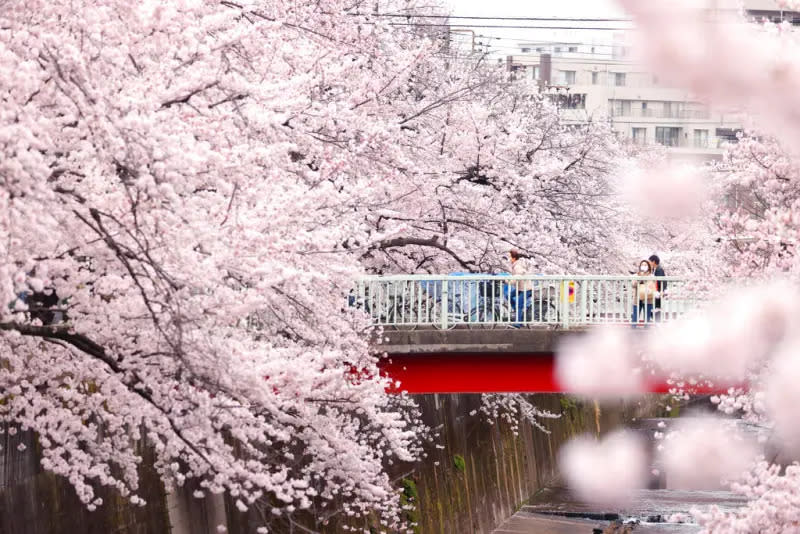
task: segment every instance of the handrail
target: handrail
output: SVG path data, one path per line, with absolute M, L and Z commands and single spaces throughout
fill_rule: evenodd
M 350 304 L 366 311 L 374 325 L 402 329 L 425 328 L 450 328 L 461 325 L 473 328 L 524 327 L 532 326 L 570 328 L 599 324 L 630 324 L 635 326 L 676 319 L 697 306 L 704 297 L 700 281 L 677 277 L 652 277 L 600 275 L 528 275 L 453 274 L 449 275 L 367 275 L 356 280 L 356 288 L 350 297 Z
M 430 275 L 426 274 L 416 275 L 409 274 L 391 275 L 363 275 L 358 277 L 358 280 L 369 280 L 373 279 L 386 280 L 466 280 L 494 280 L 498 279 L 507 280 L 530 280 L 534 281 L 541 280 L 616 280 L 623 279 L 638 280 L 643 277 L 635 275 L 514 275 L 501 273 L 495 274 L 479 274 L 437 275 Z M 661 277 L 648 277 L 647 280 L 691 282 L 696 280 L 683 277 L 669 276 Z

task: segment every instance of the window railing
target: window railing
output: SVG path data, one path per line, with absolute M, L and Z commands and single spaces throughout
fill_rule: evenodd
M 399 329 L 409 329 L 429 327 L 445 329 L 460 326 L 473 328 L 516 327 L 550 327 L 570 328 L 602 324 L 629 324 L 634 325 L 675 320 L 696 307 L 703 293 L 697 284 L 685 279 L 672 277 L 552 276 L 480 275 L 426 275 L 370 276 L 359 279 L 350 298 L 350 305 L 365 310 L 374 325 Z

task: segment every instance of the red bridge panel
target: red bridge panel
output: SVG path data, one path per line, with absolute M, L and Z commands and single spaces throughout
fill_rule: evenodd
M 443 393 L 569 393 L 557 380 L 554 369 L 554 355 L 550 353 L 442 353 L 438 354 L 391 354 L 379 363 L 382 373 L 401 383 L 388 391 L 397 393 L 403 391 L 414 394 Z M 728 386 L 698 386 L 693 387 L 693 393 L 700 394 L 724 393 Z M 656 381 L 648 385 L 648 391 L 655 393 L 668 393 L 672 386 L 663 381 Z M 621 395 L 631 392 L 620 392 Z

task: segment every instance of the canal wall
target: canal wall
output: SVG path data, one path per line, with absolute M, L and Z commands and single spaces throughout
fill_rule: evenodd
M 132 505 L 128 500 L 121 498 L 117 492 L 106 488 L 99 488 L 96 493 L 104 502 L 96 511 L 89 511 L 79 500 L 73 488 L 66 479 L 43 470 L 39 462 L 40 453 L 35 435 L 31 432 L 16 432 L 0 425 L 0 510 L 0 534 L 108 534 L 115 533 L 138 534 L 169 533 L 169 521 L 164 488 L 152 467 L 153 459 L 148 448 L 142 447 L 143 461 L 140 468 L 140 494 L 146 497 L 147 505 L 143 507 Z
M 423 419 L 438 437 L 427 447 L 425 460 L 415 465 L 395 465 L 393 475 L 402 487 L 408 527 L 421 534 L 488 533 L 510 516 L 537 491 L 547 486 L 557 475 L 556 457 L 559 447 L 573 436 L 585 432 L 602 433 L 632 419 L 659 414 L 659 398 L 650 397 L 638 402 L 606 404 L 599 411 L 593 402 L 582 402 L 564 395 L 546 394 L 525 396 L 534 406 L 562 415 L 557 419 L 541 420 L 549 434 L 521 421 L 517 429 L 505 420 L 490 421 L 481 411 L 481 396 L 476 394 L 417 395 Z M 256 533 L 260 515 L 257 511 L 241 512 L 225 498 L 193 499 L 190 486 L 168 495 L 150 466 L 152 461 L 146 448 L 142 449 L 145 459 L 141 468 L 142 494 L 149 503 L 144 507 L 134 506 L 109 490 L 99 490 L 104 504 L 91 513 L 81 505 L 68 481 L 41 470 L 35 436 L 27 431 L 12 435 L 5 431 L 0 437 L 0 534 L 130 533 L 135 534 L 214 534 L 220 524 L 231 534 Z M 315 525 L 311 517 L 302 522 L 314 531 L 329 533 L 343 532 L 342 525 L 332 521 L 326 526 Z
M 581 401 L 569 396 L 553 394 L 525 395 L 526 400 L 537 407 L 562 416 L 557 419 L 540 419 L 549 434 L 521 421 L 517 430 L 505 420 L 491 421 L 480 412 L 481 395 L 420 395 L 422 412 L 426 423 L 441 433 L 438 442 L 428 449 L 428 458 L 402 481 L 415 495 L 416 505 L 413 518 L 418 524 L 416 531 L 424 534 L 489 533 L 509 517 L 536 492 L 551 484 L 558 475 L 557 456 L 559 448 L 572 437 L 587 432 L 601 435 L 633 419 L 661 413 L 661 399 L 654 395 L 637 401 L 608 403 L 601 406 L 589 401 Z
M 481 411 L 481 395 L 427 395 L 420 398 L 425 422 L 440 433 L 439 442 L 430 448 L 428 459 L 403 481 L 408 485 L 413 484 L 418 495 L 416 506 L 417 532 L 435 534 L 490 532 L 539 489 L 546 486 L 556 475 L 556 455 L 559 447 L 572 436 L 591 427 L 594 416 L 593 412 L 561 395 L 537 395 L 529 397 L 530 402 L 540 408 L 563 416 L 558 419 L 541 421 L 550 433 L 546 433 L 522 421 L 517 431 L 506 420 L 490 421 Z

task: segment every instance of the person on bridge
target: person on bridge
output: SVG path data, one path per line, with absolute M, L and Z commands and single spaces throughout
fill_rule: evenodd
M 640 318 L 646 323 L 653 322 L 653 315 L 654 301 L 657 294 L 656 282 L 653 278 L 653 273 L 651 265 L 648 260 L 642 260 L 639 265 L 638 276 L 646 279 L 643 280 L 637 280 L 633 282 L 634 298 L 636 301 L 633 306 L 632 322 L 635 326 L 638 323 Z M 646 313 L 642 318 L 642 312 Z
M 533 317 L 525 317 L 525 311 L 529 302 L 532 302 L 533 283 L 529 280 L 516 281 L 514 288 L 515 299 L 514 303 L 516 322 L 519 327 L 525 318 L 530 321 Z M 530 275 L 528 262 L 517 249 L 512 249 L 509 253 L 512 275 Z
M 656 285 L 657 295 L 654 301 L 654 306 L 655 320 L 658 321 L 662 319 L 661 296 L 667 288 L 667 281 L 656 280 Z M 661 277 L 666 276 L 663 268 L 660 264 L 660 259 L 656 254 L 652 254 L 648 259 L 654 275 L 656 277 Z

